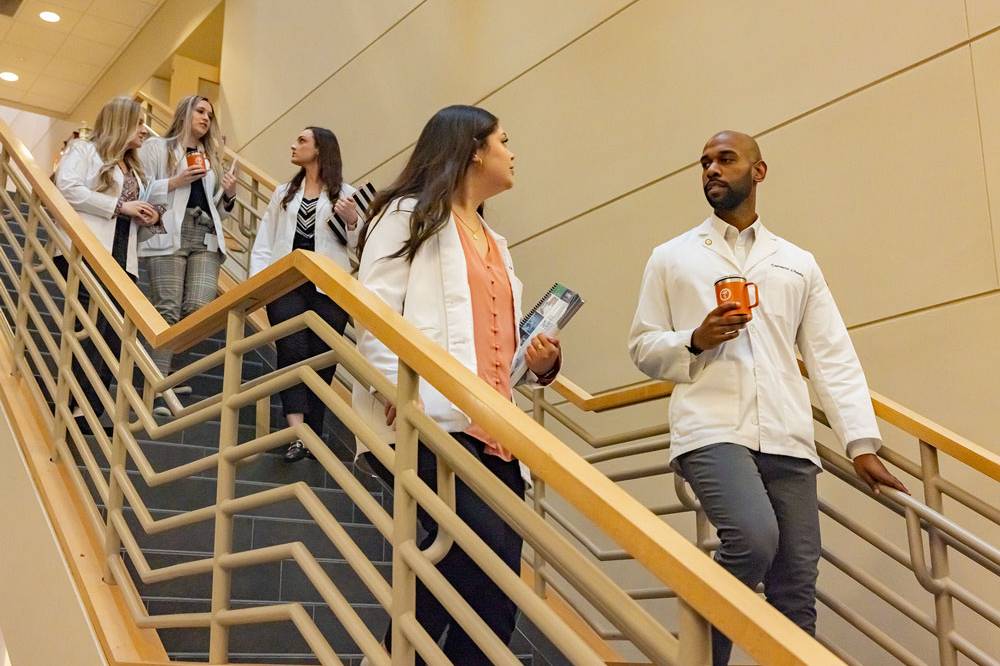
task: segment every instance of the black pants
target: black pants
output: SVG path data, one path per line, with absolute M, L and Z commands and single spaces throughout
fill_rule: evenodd
M 127 256 L 127 246 L 131 223 L 130 218 L 122 216 L 117 219 L 112 251 L 112 257 L 125 270 Z M 83 392 L 86 399 L 98 416 L 104 414 L 104 407 L 100 400 L 97 390 L 87 377 L 83 369 L 74 355 L 72 371 Z M 92 338 L 88 336 L 81 344 L 84 355 L 90 358 L 101 382 L 105 388 L 109 388 L 112 375 L 111 369 L 97 350 Z M 96 323 L 96 328 L 101 338 L 105 340 L 113 357 L 120 357 L 121 341 L 108 320 L 99 312 Z M 68 275 L 69 261 L 61 255 L 53 258 L 54 263 L 64 278 Z M 89 307 L 90 294 L 81 283 L 78 292 L 78 301 L 85 310 Z M 69 404 L 72 410 L 77 404 L 71 391 Z M 138 280 L 135 275 L 128 274 L 134 283 Z M 122 310 L 118 304 L 114 303 L 116 309 L 120 314 Z M 78 322 L 76 331 L 84 329 Z
M 504 643 L 509 642 L 515 628 L 517 607 L 462 549 L 455 544 L 436 567 Z M 456 475 L 456 510 L 459 517 L 515 572 L 520 572 L 522 538 Z M 454 664 L 464 666 L 489 665 L 490 661 L 418 578 L 416 592 L 416 617 L 433 640 L 438 640 L 447 628 L 443 651 Z M 463 433 L 452 433 L 453 437 L 471 453 L 520 498 L 524 497 L 525 486 L 517 461 L 506 462 L 494 456 L 485 454 L 482 442 Z M 431 488 L 436 489 L 436 456 L 421 443 L 418 452 L 418 476 Z M 418 519 L 427 534 L 420 544 L 421 550 L 430 547 L 437 535 L 437 525 L 426 512 L 418 508 Z M 393 476 L 372 454 L 366 454 L 372 469 L 388 484 L 393 484 Z M 385 644 L 391 647 L 391 626 L 385 636 Z M 425 664 L 418 654 L 416 664 Z
M 266 306 L 269 322 L 273 326 L 311 310 L 315 312 L 339 333 L 344 333 L 348 319 L 348 314 L 328 297 L 317 291 L 313 284 L 305 283 Z M 284 414 L 303 413 L 305 422 L 322 438 L 326 405 L 302 383 L 281 391 L 280 395 Z M 307 328 L 276 341 L 278 368 L 283 368 L 327 352 L 329 348 L 318 335 Z M 337 366 L 331 365 L 317 372 L 324 382 L 331 383 Z

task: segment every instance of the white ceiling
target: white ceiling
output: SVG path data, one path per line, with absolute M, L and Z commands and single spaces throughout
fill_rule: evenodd
M 24 0 L 14 17 L 0 16 L 0 71 L 12 71 L 21 77 L 17 82 L 0 81 L 0 102 L 12 102 L 59 114 L 69 113 L 118 56 L 164 0 Z M 62 16 L 58 23 L 48 23 L 39 18 L 39 12 L 52 11 Z

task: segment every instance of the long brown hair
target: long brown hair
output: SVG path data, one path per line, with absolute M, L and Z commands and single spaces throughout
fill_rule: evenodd
M 170 126 L 164 135 L 166 142 L 168 161 L 168 172 L 173 173 L 177 165 L 177 159 L 175 155 L 176 148 L 183 140 L 190 130 L 195 106 L 202 101 L 208 102 L 212 112 L 208 131 L 200 140 L 204 151 L 209 160 L 210 165 L 216 176 L 216 182 L 221 182 L 222 171 L 221 148 L 221 131 L 218 124 L 213 104 L 208 98 L 198 95 L 192 95 L 182 98 L 177 106 Z
M 498 118 L 482 108 L 464 105 L 452 105 L 439 110 L 425 125 L 406 165 L 395 181 L 387 188 L 378 192 L 369 209 L 366 222 L 360 235 L 358 257 L 362 256 L 365 242 L 371 230 L 385 213 L 389 203 L 400 198 L 415 197 L 417 202 L 410 217 L 410 237 L 390 258 L 404 257 L 411 262 L 423 243 L 443 228 L 450 218 L 452 196 L 459 188 L 477 150 L 485 145 L 486 140 L 498 126 Z
M 129 142 L 137 128 L 142 114 L 141 106 L 131 98 L 120 96 L 112 99 L 103 106 L 96 118 L 91 141 L 103 164 L 98 174 L 98 192 L 106 192 L 114 186 L 114 171 L 120 161 L 143 178 L 143 172 L 137 149 L 127 147 Z
M 309 126 L 304 129 L 311 131 L 318 154 L 319 177 L 326 190 L 331 202 L 335 202 L 340 192 L 343 182 L 343 172 L 341 152 L 336 135 L 329 129 L 319 127 Z M 302 166 L 289 182 L 284 196 L 281 202 L 282 211 L 286 209 L 289 202 L 295 197 L 302 185 L 307 171 Z

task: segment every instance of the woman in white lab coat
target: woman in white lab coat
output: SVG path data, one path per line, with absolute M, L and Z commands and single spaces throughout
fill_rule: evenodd
M 250 275 L 254 275 L 296 249 L 313 251 L 331 258 L 346 270 L 351 271 L 351 260 L 357 241 L 359 216 L 351 197 L 356 190 L 343 181 L 341 152 L 335 134 L 327 128 L 306 127 L 291 146 L 291 162 L 300 168 L 292 179 L 275 190 L 260 224 L 251 254 Z M 311 310 L 317 313 L 339 333 L 343 333 L 348 321 L 347 313 L 312 284 L 307 282 L 267 305 L 268 320 L 272 326 Z M 283 410 L 289 427 L 305 422 L 322 438 L 326 405 L 302 383 L 281 391 Z M 276 341 L 278 368 L 286 367 L 329 351 L 329 347 L 312 330 L 304 329 Z M 285 462 L 294 462 L 311 455 L 300 440 L 296 440 L 285 451 Z M 336 366 L 332 365 L 317 372 L 328 385 L 333 378 Z M 342 229 L 334 217 L 335 212 L 347 226 Z
M 513 187 L 513 154 L 506 148 L 507 136 L 495 116 L 476 106 L 450 106 L 436 113 L 423 129 L 408 162 L 395 182 L 375 196 L 361 238 L 359 280 L 434 342 L 442 346 L 505 398 L 512 399 L 511 366 L 518 343 L 522 285 L 515 275 L 506 240 L 488 227 L 480 214 L 484 201 Z M 419 392 L 426 413 L 516 494 L 523 497 L 524 485 L 517 460 L 503 446 L 424 381 Z M 516 617 L 516 605 L 455 545 L 436 566 L 504 642 L 510 641 Z M 520 571 L 521 537 L 460 480 L 456 478 L 456 505 L 459 516 L 515 571 Z M 489 660 L 418 580 L 416 602 L 417 618 L 435 641 L 448 628 L 443 650 L 454 664 L 489 664 Z M 546 384 L 557 375 L 561 359 L 557 339 L 542 335 L 534 339 L 526 356 L 532 379 Z M 395 419 L 395 407 L 381 405 L 374 394 L 355 384 L 354 409 L 387 437 L 392 437 L 386 429 Z M 360 330 L 358 350 L 377 368 L 395 382 L 398 361 L 395 355 L 368 331 Z M 417 473 L 431 488 L 436 487 L 436 457 L 421 444 Z M 437 535 L 437 525 L 422 510 L 419 517 L 428 534 L 421 548 L 428 547 Z M 370 465 L 389 483 L 391 474 L 367 453 Z
M 98 114 L 91 140 L 76 139 L 70 142 L 60 162 L 55 177 L 56 186 L 98 239 L 133 280 L 137 280 L 138 268 L 136 245 L 137 229 L 154 224 L 160 219 L 160 210 L 150 203 L 164 201 L 165 195 L 163 188 L 146 188 L 143 169 L 137 153 L 147 135 L 141 108 L 138 103 L 128 97 L 117 97 L 108 102 Z M 74 361 L 74 372 L 88 401 L 99 415 L 105 411 L 93 385 Z M 92 359 L 97 372 L 106 388 L 112 374 L 94 347 L 94 343 L 88 338 L 83 344 L 85 355 Z M 99 315 L 97 329 L 115 357 L 120 353 L 120 340 L 105 318 Z M 91 431 L 78 408 L 73 411 L 77 423 L 86 434 Z M 68 271 L 68 261 L 62 256 L 57 256 L 54 261 L 65 277 Z M 85 308 L 89 302 L 89 295 L 81 286 L 78 298 Z
M 153 184 L 168 191 L 166 208 L 161 225 L 152 229 L 157 233 L 144 233 L 138 250 L 149 270 L 151 300 L 168 324 L 172 325 L 214 299 L 218 292 L 218 274 L 226 252 L 219 204 L 227 212 L 234 206 L 237 181 L 234 167 L 224 171 L 220 131 L 211 102 L 205 97 L 195 95 L 182 98 L 176 109 L 171 125 L 163 137 L 153 137 L 143 145 L 140 154 L 145 171 Z M 170 350 L 164 349 L 150 352 L 159 369 L 165 375 L 170 374 L 173 355 Z M 159 397 L 153 413 L 166 416 L 171 413 Z M 177 387 L 175 393 L 189 392 L 189 387 Z

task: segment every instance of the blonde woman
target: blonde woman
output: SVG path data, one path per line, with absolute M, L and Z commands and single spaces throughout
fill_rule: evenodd
M 152 303 L 171 326 L 216 297 L 219 269 L 226 253 L 219 204 L 228 212 L 233 208 L 237 182 L 235 173 L 223 170 L 220 132 L 213 106 L 207 98 L 195 95 L 182 99 L 176 109 L 171 125 L 163 137 L 154 137 L 144 144 L 140 153 L 143 165 L 154 186 L 165 188 L 167 195 L 167 207 L 162 219 L 163 225 L 141 242 L 138 253 L 148 263 Z M 171 372 L 172 354 L 169 350 L 156 350 L 151 354 L 164 376 Z M 153 411 L 160 415 L 170 415 L 166 407 L 159 401 Z
M 160 218 L 160 209 L 151 204 L 166 201 L 165 186 L 145 188 L 143 168 L 137 152 L 147 136 L 140 105 L 128 97 L 116 97 L 109 102 L 99 111 L 91 140 L 75 139 L 69 143 L 55 174 L 55 182 L 61 193 L 121 267 L 136 281 L 138 274 L 137 249 L 137 229 L 155 224 Z M 100 416 L 103 410 L 94 387 L 85 377 L 81 369 L 74 362 L 74 372 L 89 402 Z M 88 337 L 83 344 L 86 355 L 91 358 L 104 385 L 108 385 L 111 374 Z M 97 328 L 115 356 L 119 354 L 121 341 L 104 317 L 98 317 Z M 59 255 L 54 261 L 65 277 L 68 271 L 68 261 Z M 74 416 L 85 433 L 90 432 L 78 408 Z M 89 294 L 81 288 L 79 298 L 85 309 L 89 303 Z

